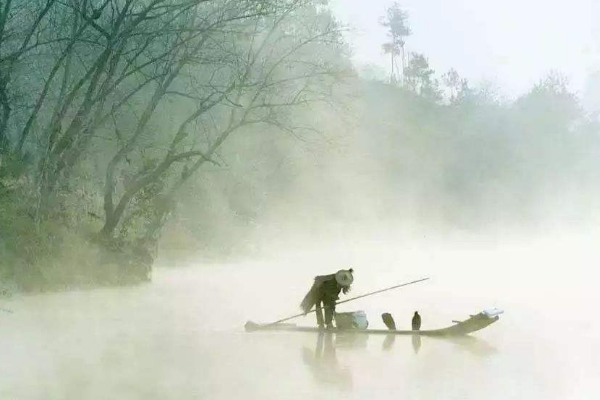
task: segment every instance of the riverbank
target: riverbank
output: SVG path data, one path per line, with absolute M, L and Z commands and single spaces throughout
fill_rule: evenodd
M 36 235 L 33 229 L 31 235 L 23 238 L 17 235 L 12 241 L 3 240 L 3 250 L 0 259 L 0 296 L 7 296 L 20 292 L 26 293 L 68 290 L 72 289 L 135 284 L 150 281 L 151 277 L 153 260 L 152 256 L 130 248 L 110 250 L 88 238 L 86 234 L 71 232 L 63 228 L 51 235 L 46 232 L 46 236 Z

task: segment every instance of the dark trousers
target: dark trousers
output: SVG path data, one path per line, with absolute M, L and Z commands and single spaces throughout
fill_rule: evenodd
M 316 313 L 317 321 L 318 325 L 323 325 L 324 323 L 327 325 L 332 325 L 333 317 L 335 313 L 335 308 L 336 300 L 328 298 L 322 298 L 317 301 L 316 306 Z M 323 318 L 323 309 L 324 307 L 325 318 Z

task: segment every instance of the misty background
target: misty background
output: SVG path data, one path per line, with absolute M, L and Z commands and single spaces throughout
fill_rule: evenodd
M 600 87 L 596 30 L 591 2 L 579 1 L 562 13 L 559 3 L 489 6 L 473 2 L 378 2 L 270 1 L 92 1 L 84 0 L 23 2 L 4 2 L 1 27 L 2 97 L 0 185 L 2 280 L 30 289 L 146 279 L 154 260 L 242 259 L 327 240 L 381 238 L 404 241 L 428 237 L 506 237 L 594 231 L 598 223 L 598 174 Z
M 420 0 L 392 1 L 328 0 L 0 0 L 0 399 L 232 399 L 357 399 L 401 396 L 424 399 L 582 399 L 596 391 L 600 324 L 596 318 L 600 185 L 600 78 L 598 6 L 593 0 L 505 2 Z M 497 323 L 468 337 L 446 339 L 357 335 L 304 333 L 243 332 L 245 321 L 268 322 L 294 314 L 315 276 L 351 267 L 356 271 L 351 296 L 430 276 L 427 282 L 340 306 L 340 311 L 365 310 L 372 328 L 383 328 L 380 313 L 392 312 L 400 328 L 408 327 L 415 309 L 423 316 L 423 329 L 443 328 L 491 306 L 506 310 Z M 311 315 L 293 321 L 305 326 L 315 325 Z
M 402 8 L 409 13 L 411 26 L 418 35 L 413 35 L 407 46 L 410 51 L 418 51 L 427 54 L 436 70 L 444 71 L 454 67 L 472 82 L 491 80 L 501 87 L 505 96 L 515 97 L 524 93 L 544 75 L 553 69 L 559 70 L 569 78 L 572 89 L 581 93 L 586 88 L 588 79 L 599 68 L 599 53 L 600 37 L 597 24 L 598 4 L 592 0 L 560 1 L 547 2 L 539 0 L 531 0 L 524 2 L 510 0 L 501 3 L 460 0 L 451 3 L 437 0 L 409 0 L 401 2 Z M 342 0 L 331 2 L 336 15 L 353 28 L 349 40 L 354 51 L 353 60 L 360 66 L 372 64 L 387 66 L 386 56 L 372 44 L 386 41 L 386 32 L 377 22 L 383 10 L 392 4 L 393 0 L 378 0 L 367 3 L 357 0 Z

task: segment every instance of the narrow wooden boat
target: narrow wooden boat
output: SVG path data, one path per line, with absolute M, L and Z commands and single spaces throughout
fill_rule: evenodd
M 386 335 L 409 335 L 432 336 L 458 336 L 467 335 L 485 328 L 499 320 L 498 314 L 494 315 L 484 311 L 478 314 L 469 316 L 471 317 L 464 321 L 453 321 L 455 324 L 449 327 L 439 329 L 414 331 L 410 330 L 367 329 L 328 329 L 324 330 L 316 327 L 298 326 L 294 324 L 259 324 L 249 321 L 244 325 L 247 332 L 266 331 L 305 332 L 324 332 L 363 334 Z

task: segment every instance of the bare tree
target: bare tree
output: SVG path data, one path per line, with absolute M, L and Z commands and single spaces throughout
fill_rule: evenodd
M 38 139 L 47 144 L 40 165 L 40 199 L 50 200 L 57 189 L 57 184 L 68 175 L 87 149 L 91 140 L 112 116 L 133 99 L 148 93 L 144 92 L 153 85 L 158 88 L 152 99 L 153 106 L 148 109 L 148 117 L 161 97 L 160 91 L 167 85 L 173 74 L 169 69 L 182 54 L 181 49 L 191 41 L 203 35 L 210 26 L 197 29 L 186 25 L 190 13 L 206 4 L 217 3 L 206 0 L 184 1 L 153 0 L 146 2 L 131 0 L 106 0 L 97 8 L 93 8 L 90 2 L 84 0 L 67 3 L 73 15 L 71 35 L 50 73 L 50 78 L 54 78 L 60 67 L 63 71 L 63 80 L 55 89 L 54 106 L 43 123 L 44 127 L 38 130 Z M 23 147 L 38 113 L 32 113 L 22 132 L 19 146 Z M 52 80 L 48 79 L 35 108 L 39 108 L 45 100 Z M 78 61 L 74 66 L 71 61 L 75 57 Z
M 42 46 L 47 44 L 41 37 L 40 32 L 43 28 L 49 12 L 55 7 L 57 0 L 36 1 L 28 4 L 21 1 L 6 0 L 0 2 L 0 128 L 0 154 L 6 153 L 10 150 L 9 131 L 9 122 L 13 108 L 13 75 L 25 56 Z M 27 7 L 31 8 L 32 13 L 23 12 Z
M 339 27 L 319 0 L 6 0 L 0 2 L 0 153 L 30 157 L 35 168 L 29 168 L 28 187 L 37 222 L 56 216 L 66 208 L 83 204 L 71 201 L 73 193 L 89 188 L 90 203 L 101 203 L 105 217 L 94 214 L 102 223 L 99 236 L 110 241 L 137 223 L 144 225 L 133 233 L 147 241 L 156 237 L 167 218 L 179 190 L 207 164 L 220 165 L 219 149 L 233 137 L 249 129 L 278 130 L 298 138 L 318 129 L 296 118 L 296 112 L 330 102 L 332 86 L 348 67 Z
M 182 116 L 169 144 L 151 167 L 144 166 L 121 188 L 119 200 L 114 199 L 117 186 L 116 171 L 126 156 L 140 148 L 136 145 L 146 132 L 147 123 L 142 124 L 116 154 L 107 169 L 104 203 L 106 218 L 102 232 L 105 237 L 111 237 L 132 201 L 150 187 L 171 174 L 167 184 L 156 195 L 154 206 L 159 206 L 148 228 L 147 237 L 155 235 L 168 210 L 169 200 L 186 181 L 206 163 L 218 164 L 214 157 L 218 149 L 236 132 L 248 126 L 272 126 L 294 135 L 301 135 L 303 131 L 315 129 L 293 122 L 293 109 L 329 99 L 330 95 L 328 89 L 335 78 L 339 77 L 341 69 L 332 62 L 331 50 L 340 44 L 340 29 L 332 19 L 326 20 L 322 16 L 306 14 L 306 6 L 311 1 L 291 1 L 271 9 L 268 15 L 227 24 L 206 41 L 203 48 L 193 48 L 185 60 L 196 59 L 195 63 L 186 61 L 185 67 L 172 69 L 178 74 L 161 93 L 191 100 L 196 105 Z M 192 84 L 182 84 L 183 80 L 193 76 Z M 173 173 L 176 165 L 183 165 L 178 173 Z M 206 81 L 196 82 L 197 77 L 205 77 Z

